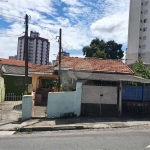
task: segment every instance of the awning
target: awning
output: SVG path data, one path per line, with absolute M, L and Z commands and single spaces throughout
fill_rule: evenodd
M 83 80 L 94 80 L 109 81 L 115 81 L 130 82 L 142 83 L 146 83 L 150 84 L 150 80 L 149 79 L 145 79 L 137 76 L 124 74 L 113 74 L 101 73 L 85 72 L 70 71 L 66 71 L 69 77 L 76 80 L 78 79 Z

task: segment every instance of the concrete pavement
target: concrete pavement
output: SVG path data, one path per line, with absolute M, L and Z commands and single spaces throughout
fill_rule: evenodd
M 1 120 L 0 123 L 0 131 L 43 131 L 62 130 L 67 130 L 86 129 L 99 129 L 116 128 L 120 128 L 139 127 L 146 127 L 150 128 L 150 119 L 138 119 L 120 118 L 109 118 L 91 117 L 73 117 L 75 118 L 70 118 L 52 119 L 33 119 L 22 122 L 16 121 L 7 121 Z

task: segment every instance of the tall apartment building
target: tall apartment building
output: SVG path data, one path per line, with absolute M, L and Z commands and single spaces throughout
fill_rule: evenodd
M 128 39 L 128 45 L 126 55 L 126 59 L 127 64 L 131 64 L 134 63 L 139 60 L 143 60 L 143 62 L 148 63 L 150 63 L 150 0 L 130 0 L 130 5 L 129 20 Z
M 30 33 L 30 37 L 28 37 L 28 61 L 34 64 L 40 64 L 45 65 L 49 64 L 49 57 L 50 41 L 49 43 L 48 39 L 43 38 L 39 37 L 39 33 L 37 32 L 35 32 L 31 31 Z M 25 37 L 23 36 L 21 37 L 19 37 L 18 40 L 17 55 L 17 59 L 20 60 L 24 60 L 25 58 L 25 54 L 24 47 Z

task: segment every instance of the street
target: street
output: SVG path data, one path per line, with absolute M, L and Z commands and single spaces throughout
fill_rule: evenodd
M 11 136 L 6 135 L 0 136 L 0 150 L 31 150 L 35 149 L 40 150 L 75 150 L 73 149 L 82 150 L 134 150 L 143 150 L 147 148 L 148 150 L 150 147 L 150 129 L 147 129 L 138 128 L 134 129 L 122 129 L 100 130 L 81 130 L 67 131 L 39 132 L 27 134 L 19 134 L 9 135 Z

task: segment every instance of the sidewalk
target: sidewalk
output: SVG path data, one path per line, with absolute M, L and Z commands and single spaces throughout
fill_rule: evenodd
M 12 122 L 0 121 L 0 131 L 17 131 L 15 130 L 22 131 L 45 131 L 62 130 L 66 130 L 85 129 L 97 129 L 116 128 L 120 128 L 139 127 L 150 127 L 150 119 L 138 119 L 120 118 L 109 118 L 91 117 L 73 117 L 75 118 L 57 119 L 32 119 L 27 121 L 21 122 L 16 121 Z

